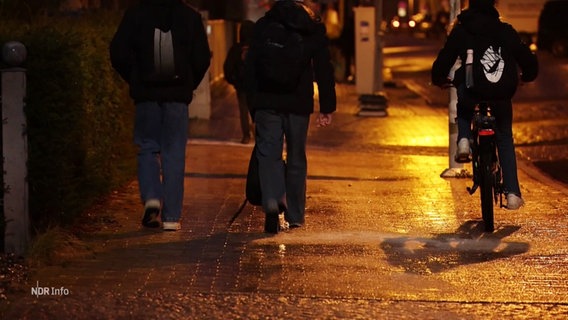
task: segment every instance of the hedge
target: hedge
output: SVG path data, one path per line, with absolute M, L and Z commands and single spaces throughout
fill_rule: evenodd
M 0 44 L 13 40 L 21 41 L 26 47 L 28 54 L 24 67 L 27 71 L 27 97 L 25 103 L 25 112 L 27 119 L 29 208 L 32 225 L 35 230 L 41 230 L 50 225 L 68 224 L 95 201 L 120 185 L 133 179 L 136 170 L 135 159 L 135 150 L 132 140 L 134 110 L 125 85 L 111 67 L 108 55 L 108 44 L 115 30 L 120 17 L 113 13 L 100 13 L 78 17 L 45 17 L 31 23 L 0 21 Z

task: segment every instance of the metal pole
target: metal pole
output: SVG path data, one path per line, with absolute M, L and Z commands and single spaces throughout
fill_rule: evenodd
M 383 87 L 383 48 L 381 26 L 383 14 L 383 0 L 375 0 L 375 42 L 376 46 L 375 55 L 375 81 L 374 86 L 375 92 L 381 94 L 384 88 Z
M 1 70 L 2 106 L 2 144 L 4 179 L 4 217 L 5 221 L 4 248 L 5 252 L 20 255 L 25 253 L 30 239 L 28 203 L 27 164 L 27 137 L 26 128 L 27 124 L 24 109 L 24 104 L 26 92 L 26 76 L 25 69 L 15 67 L 25 60 L 25 47 L 19 42 L 8 42 L 3 49 L 3 58 L 6 63 L 10 64 L 14 67 Z
M 457 113 L 457 91 L 455 87 L 451 87 L 449 91 L 448 119 L 449 121 L 449 152 L 448 156 L 449 160 L 449 167 L 442 172 L 440 176 L 444 178 L 464 177 L 467 176 L 467 171 L 463 168 L 463 164 L 455 162 L 454 156 L 457 150 L 457 138 L 458 130 L 456 121 Z M 460 0 L 450 0 L 450 22 L 453 24 L 461 10 L 461 5 Z M 461 66 L 461 60 L 458 58 L 448 77 L 453 79 L 455 70 Z

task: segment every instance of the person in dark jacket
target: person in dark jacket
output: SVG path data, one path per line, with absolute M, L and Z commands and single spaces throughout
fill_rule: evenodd
M 431 73 L 432 83 L 439 86 L 444 86 L 451 82 L 457 87 L 458 99 L 457 107 L 458 145 L 456 159 L 468 158 L 470 151 L 469 139 L 472 137 L 470 127 L 475 105 L 481 100 L 465 89 L 465 76 L 463 66 L 456 70 L 454 79 L 449 79 L 450 70 L 459 56 L 462 61 L 466 61 L 467 40 L 472 34 L 490 38 L 500 35 L 506 47 L 511 51 L 521 71 L 521 82 L 532 82 L 538 74 L 538 61 L 527 45 L 523 43 L 515 29 L 510 25 L 500 21 L 498 11 L 494 8 L 495 0 L 470 0 L 469 8 L 463 11 L 457 18 L 457 23 L 452 30 L 433 64 Z M 496 133 L 498 152 L 503 171 L 504 190 L 507 195 L 507 208 L 513 210 L 520 208 L 524 203 L 522 198 L 518 180 L 516 159 L 512 131 L 512 103 L 511 98 L 492 102 L 494 106 L 492 111 L 497 123 Z
M 245 86 L 244 61 L 249 47 L 250 38 L 251 38 L 254 25 L 254 21 L 246 20 L 241 23 L 239 31 L 239 41 L 231 46 L 229 50 L 223 66 L 224 76 L 227 82 L 235 87 L 238 103 L 241 129 L 242 131 L 242 138 L 241 142 L 244 144 L 248 144 L 251 138 L 252 126 L 246 97 Z
M 137 146 L 138 177 L 141 199 L 144 204 L 142 224 L 147 227 L 160 227 L 160 222 L 157 216 L 161 215 L 161 224 L 164 230 L 180 230 L 180 221 L 183 204 L 186 142 L 188 137 L 188 104 L 192 101 L 193 93 L 209 68 L 211 55 L 204 26 L 200 14 L 179 0 L 141 0 L 139 4 L 132 7 L 127 10 L 110 44 L 110 55 L 112 66 L 129 85 L 130 93 L 136 107 L 135 118 L 134 141 Z
M 314 80 L 317 84 L 319 95 L 319 113 L 316 119 L 319 126 L 324 127 L 332 123 L 332 114 L 336 109 L 336 97 L 334 77 L 325 27 L 305 5 L 298 1 L 280 0 L 260 19 L 256 22 L 253 37 L 246 61 L 247 91 L 250 97 L 249 104 L 256 128 L 256 156 L 258 160 L 260 181 L 262 196 L 262 205 L 266 215 L 265 232 L 277 233 L 279 229 L 278 216 L 282 211 L 290 227 L 301 227 L 305 222 L 306 183 L 307 173 L 306 144 L 310 116 L 314 111 Z M 302 34 L 307 63 L 294 91 L 289 93 L 264 92 L 260 90 L 256 69 L 259 62 L 257 51 L 261 44 L 262 33 L 273 18 L 288 28 L 292 28 Z M 286 143 L 286 165 L 282 158 L 284 139 Z
M 352 73 L 353 60 L 355 53 L 355 28 L 354 13 L 350 13 L 346 19 L 345 23 L 341 32 L 339 40 L 339 44 L 345 61 L 344 74 L 344 81 L 352 83 L 354 82 L 354 77 Z

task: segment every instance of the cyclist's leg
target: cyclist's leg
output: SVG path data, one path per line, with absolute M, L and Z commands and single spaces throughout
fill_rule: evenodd
M 512 121 L 513 117 L 512 112 L 512 104 L 510 100 L 504 100 L 495 103 L 495 105 L 492 111 L 496 119 L 496 135 L 498 152 L 503 174 L 503 181 L 504 191 L 506 194 L 513 193 L 520 197 L 521 193 L 518 180 L 516 158 L 512 130 Z

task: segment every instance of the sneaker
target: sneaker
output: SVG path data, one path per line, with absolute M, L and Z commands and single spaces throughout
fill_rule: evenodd
M 160 226 L 160 222 L 158 218 L 160 211 L 160 201 L 156 199 L 151 199 L 146 201 L 142 221 L 142 226 L 150 228 L 157 228 Z
M 457 149 L 455 157 L 455 161 L 459 163 L 466 163 L 470 161 L 471 161 L 470 156 L 470 144 L 468 139 L 466 138 L 461 138 L 458 143 Z
M 163 230 L 166 231 L 177 231 L 181 229 L 181 224 L 182 223 L 173 221 L 174 222 L 163 222 Z
M 506 208 L 510 210 L 517 210 L 522 206 L 524 205 L 524 200 L 520 197 L 513 193 L 510 193 L 506 195 L 507 200 L 507 204 Z

